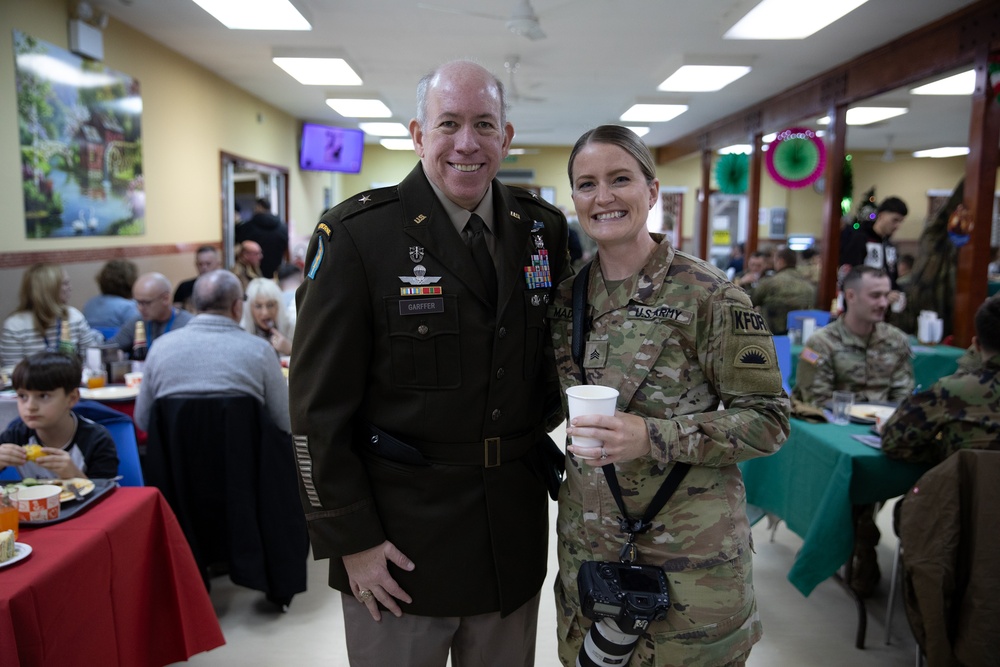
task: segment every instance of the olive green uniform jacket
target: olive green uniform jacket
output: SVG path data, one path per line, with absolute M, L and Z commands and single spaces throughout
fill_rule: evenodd
M 866 341 L 851 332 L 841 317 L 815 332 L 805 344 L 799 358 L 793 397 L 804 402 L 820 406 L 831 400 L 834 390 L 854 391 L 856 402 L 900 402 L 913 391 L 914 383 L 911 350 L 907 336 L 897 328 L 883 322 L 878 322 Z
M 462 616 L 516 609 L 536 594 L 545 576 L 547 551 L 547 496 L 538 461 L 541 446 L 548 442 L 542 424 L 560 411 L 545 310 L 553 288 L 527 289 L 524 268 L 541 243 L 549 252 L 554 283 L 568 267 L 567 226 L 561 212 L 527 192 L 492 182 L 499 258 L 499 306 L 490 305 L 478 267 L 418 165 L 398 186 L 363 192 L 325 213 L 306 253 L 307 278 L 297 292 L 298 322 L 290 371 L 290 406 L 303 489 L 302 494 L 315 557 L 331 558 L 330 585 L 351 594 L 341 557 L 390 541 L 416 563 L 411 573 L 390 565 L 390 573 L 413 599 L 402 611 L 426 616 Z M 385 452 L 390 436 L 373 439 L 369 424 L 424 453 L 422 465 Z M 423 288 L 440 288 L 440 294 L 405 294 Z
M 752 589 L 750 528 L 746 513 L 746 494 L 737 462 L 776 452 L 789 433 L 789 402 L 783 391 L 771 334 L 743 290 L 730 283 L 720 271 L 698 259 L 674 250 L 661 234 L 652 235 L 659 245 L 643 269 L 608 294 L 598 257 L 591 269 L 588 293 L 589 314 L 593 321 L 582 356 L 588 382 L 619 389 L 618 410 L 644 417 L 652 447 L 649 455 L 614 465 L 630 517 L 640 518 L 676 461 L 692 466 L 649 530 L 637 538 L 638 562 L 661 565 L 666 571 L 672 604 L 665 621 L 652 623 L 638 644 L 630 665 L 722 665 L 746 653 L 762 634 Z M 572 456 L 567 458 L 567 480 L 560 491 L 558 529 L 560 573 L 556 588 L 561 660 L 570 665 L 590 624 L 580 611 L 576 579 L 582 560 L 616 561 L 624 540 L 617 519 L 619 512 L 601 468 L 589 466 Z M 552 312 L 557 367 L 564 388 L 581 383 L 581 370 L 572 359 L 572 279 L 561 284 Z

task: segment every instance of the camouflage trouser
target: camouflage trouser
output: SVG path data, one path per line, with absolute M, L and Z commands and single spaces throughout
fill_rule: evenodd
M 737 667 L 744 664 L 752 646 L 761 638 L 762 628 L 752 591 L 751 554 L 747 552 L 733 561 L 709 568 L 667 573 L 672 603 L 667 620 L 651 624 L 650 631 L 639 638 L 629 667 Z M 566 573 L 561 570 L 555 584 L 560 661 L 568 667 L 573 666 L 591 622 L 581 615 L 575 582 L 576 572 L 571 574 L 572 588 L 563 584 L 567 581 Z

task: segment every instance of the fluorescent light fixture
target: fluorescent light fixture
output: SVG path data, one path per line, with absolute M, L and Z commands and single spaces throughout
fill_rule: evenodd
M 967 155 L 971 150 L 967 147 L 940 147 L 938 148 L 930 149 L 912 152 L 913 157 L 918 158 L 943 158 Z
M 411 138 L 383 138 L 379 143 L 388 150 L 406 150 L 410 151 L 414 150 L 414 145 Z
M 325 103 L 342 116 L 346 118 L 388 118 L 392 116 L 391 110 L 380 100 L 370 99 L 344 98 L 328 98 Z
M 628 126 L 626 127 L 638 136 L 638 137 L 642 137 L 646 135 L 650 132 L 650 128 L 647 126 Z
M 406 126 L 398 122 L 362 122 L 358 124 L 359 128 L 367 134 L 372 136 L 395 137 L 405 137 L 409 136 L 409 132 Z
M 847 110 L 846 115 L 846 124 L 855 126 L 866 125 L 878 122 L 908 113 L 908 109 L 904 107 L 855 107 Z M 828 125 L 831 121 L 827 115 L 815 121 L 820 125 Z
M 667 122 L 687 111 L 688 106 L 679 104 L 635 104 L 619 117 L 621 121 L 630 122 Z
M 299 57 L 275 56 L 271 60 L 303 85 L 340 85 L 344 86 L 361 85 L 363 81 L 344 59 L 332 57 Z
M 683 65 L 658 86 L 659 91 L 694 91 L 699 92 L 718 91 L 751 71 L 751 67 L 734 65 Z
M 787 247 L 794 251 L 801 251 L 814 246 L 815 242 L 815 238 L 811 236 L 788 236 L 787 241 Z
M 919 86 L 910 90 L 910 94 L 921 95 L 972 95 L 975 88 L 975 70 L 969 70 L 943 79 Z
M 312 29 L 310 24 L 288 0 L 194 0 L 194 2 L 228 28 L 235 30 L 269 30 L 308 31 Z
M 750 154 L 752 149 L 751 144 L 737 144 L 722 148 L 717 151 L 718 155 L 731 154 Z
M 773 142 L 777 137 L 777 132 L 767 134 L 762 137 L 762 142 L 766 144 Z
M 724 35 L 724 39 L 763 40 L 780 40 L 803 39 L 815 33 L 849 13 L 868 0 L 763 0 L 727 31 Z

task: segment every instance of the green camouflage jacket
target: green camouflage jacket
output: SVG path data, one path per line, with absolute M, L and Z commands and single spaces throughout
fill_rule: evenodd
M 994 355 L 983 363 L 982 367 L 970 372 L 960 371 L 940 379 L 928 390 L 906 398 L 883 427 L 882 450 L 890 458 L 935 465 L 943 461 L 954 452 L 964 448 L 1000 450 L 1000 355 Z
M 630 665 L 647 664 L 648 655 L 657 654 L 656 665 L 723 664 L 747 651 L 761 634 L 750 583 L 750 532 L 745 510 L 745 491 L 737 462 L 775 452 L 787 436 L 789 403 L 781 388 L 781 379 L 770 332 L 744 292 L 707 263 L 675 250 L 659 235 L 653 235 L 660 245 L 644 268 L 608 294 L 598 257 L 590 272 L 588 300 L 592 326 L 586 342 L 583 361 L 589 383 L 616 387 L 620 393 L 617 409 L 645 417 L 651 444 L 651 455 L 615 465 L 629 515 L 640 518 L 675 461 L 691 462 L 692 467 L 649 531 L 637 537 L 639 562 L 660 564 L 666 569 L 676 603 L 663 623 L 654 623 Z M 624 540 L 617 522 L 619 512 L 601 470 L 567 456 L 567 481 L 561 489 L 558 527 L 560 576 L 557 588 L 562 659 L 572 655 L 589 624 L 579 613 L 575 578 L 583 560 L 616 560 Z M 563 388 L 580 384 L 580 369 L 572 360 L 572 279 L 562 282 L 550 311 L 558 370 Z M 670 663 L 658 658 L 665 652 L 670 655 Z
M 786 334 L 788 312 L 795 310 L 807 310 L 815 307 L 816 289 L 802 274 L 791 268 L 785 268 L 771 276 L 761 280 L 752 295 L 753 303 L 765 317 L 772 332 L 777 335 Z
M 816 331 L 807 342 L 800 355 L 793 392 L 794 398 L 820 407 L 830 400 L 835 389 L 855 392 L 855 402 L 898 402 L 910 394 L 914 387 L 911 349 L 906 335 L 897 328 L 885 323 L 878 323 L 866 342 L 849 330 L 841 318 Z

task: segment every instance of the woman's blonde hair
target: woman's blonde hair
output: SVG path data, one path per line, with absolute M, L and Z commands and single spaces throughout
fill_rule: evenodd
M 287 337 L 292 328 L 282 299 L 281 289 L 274 280 L 267 278 L 255 278 L 249 282 L 245 291 L 246 299 L 240 325 L 250 333 L 256 333 L 256 323 L 253 316 L 253 303 L 257 297 L 261 297 L 265 300 L 277 302 L 277 314 L 275 318 L 274 327 L 280 332 Z
M 42 336 L 58 319 L 67 317 L 68 313 L 60 297 L 64 274 L 62 268 L 55 264 L 37 263 L 28 268 L 23 275 L 20 289 L 18 311 L 32 312 L 36 331 Z

